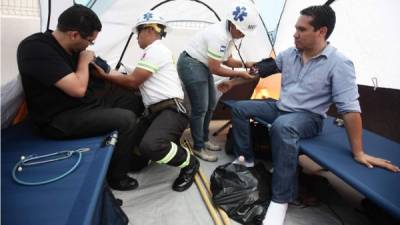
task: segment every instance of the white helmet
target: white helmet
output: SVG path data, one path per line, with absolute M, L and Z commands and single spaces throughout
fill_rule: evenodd
M 254 31 L 257 26 L 257 23 L 259 19 L 259 16 L 257 11 L 253 5 L 240 1 L 236 1 L 236 2 L 232 4 L 231 10 L 229 10 L 227 20 L 228 20 L 234 24 L 239 31 L 240 31 L 245 35 L 247 35 L 253 31 Z
M 136 33 L 137 35 L 138 31 L 137 28 L 142 25 L 149 24 L 156 24 L 164 26 L 164 29 L 162 29 L 154 27 L 156 31 L 160 33 L 162 35 L 160 36 L 165 36 L 165 30 L 167 27 L 167 23 L 163 18 L 153 11 L 147 11 L 141 16 L 137 19 L 137 22 L 134 28 L 134 33 Z

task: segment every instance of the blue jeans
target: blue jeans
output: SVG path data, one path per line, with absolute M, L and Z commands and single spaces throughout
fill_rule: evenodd
M 177 67 L 178 73 L 190 100 L 191 106 L 191 114 L 190 121 L 191 133 L 194 144 L 194 149 L 198 150 L 204 148 L 206 140 L 208 142 L 209 129 L 209 125 L 212 118 L 213 112 L 216 106 L 216 94 L 213 76 L 211 74 L 208 68 L 203 64 L 197 60 L 192 58 L 183 52 L 178 59 Z
M 271 101 L 255 101 L 248 100 L 236 102 L 232 109 L 232 116 L 234 151 L 237 156 L 243 155 L 247 161 L 254 161 L 254 156 L 250 144 L 250 134 L 249 119 L 253 117 L 257 117 L 273 125 L 270 130 L 272 153 L 272 162 L 274 170 L 272 178 L 272 201 L 279 203 L 287 203 L 296 199 L 298 187 L 297 178 L 298 156 L 299 150 L 298 141 L 302 138 L 309 138 L 317 135 L 321 132 L 323 124 L 323 119 L 320 115 L 308 112 L 285 112 L 278 109 L 275 102 Z

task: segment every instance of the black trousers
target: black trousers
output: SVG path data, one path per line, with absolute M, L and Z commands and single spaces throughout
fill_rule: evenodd
M 168 162 L 165 163 L 172 166 L 180 166 L 187 158 L 187 151 L 181 147 L 179 140 L 189 121 L 187 115 L 177 112 L 176 109 L 172 109 L 168 108 L 161 111 L 153 118 L 142 118 L 139 124 L 138 133 L 145 131 L 142 135 L 141 141 L 139 146 L 139 150 L 142 155 L 153 161 L 158 161 L 164 158 L 170 151 L 172 146 L 172 141 L 177 147 L 177 151 L 174 157 Z
M 108 172 L 108 179 L 114 180 L 118 180 L 125 177 L 130 168 L 130 164 L 133 160 L 134 138 L 137 122 L 138 115 L 143 112 L 144 107 L 140 96 L 136 95 L 131 91 L 126 90 L 116 86 L 110 86 L 107 91 L 103 94 L 101 104 L 97 106 L 72 110 L 62 113 L 55 118 L 50 125 L 42 129 L 43 133 L 51 138 L 62 139 L 90 137 L 107 133 L 116 130 L 118 131 L 118 139 L 110 164 Z

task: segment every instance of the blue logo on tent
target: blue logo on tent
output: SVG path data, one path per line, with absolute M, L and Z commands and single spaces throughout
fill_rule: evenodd
M 144 14 L 143 18 L 145 18 L 143 19 L 147 21 L 153 18 L 153 14 L 149 12 L 148 12 L 145 14 Z
M 243 21 L 246 16 L 248 15 L 246 11 L 246 7 L 243 7 L 237 6 L 235 10 L 234 12 L 233 10 L 234 20 L 237 21 Z

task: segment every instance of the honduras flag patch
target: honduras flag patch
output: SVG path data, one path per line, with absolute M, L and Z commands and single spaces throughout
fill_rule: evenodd
M 225 52 L 226 48 L 226 47 L 227 46 L 223 45 L 221 46 L 220 47 L 220 52 Z

